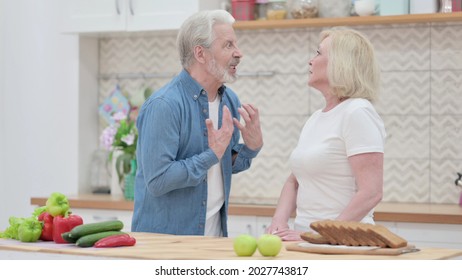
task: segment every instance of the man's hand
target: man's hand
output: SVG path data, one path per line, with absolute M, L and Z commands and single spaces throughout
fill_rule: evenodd
M 208 142 L 210 149 L 214 152 L 218 159 L 221 159 L 229 144 L 234 130 L 232 115 L 226 105 L 223 108 L 222 126 L 219 130 L 214 129 L 212 120 L 208 119 L 207 118 L 206 122 L 208 137 Z
M 242 104 L 242 107 L 238 109 L 239 112 L 242 118 L 245 122 L 245 125 L 243 125 L 235 118 L 233 119 L 235 124 L 241 132 L 242 137 L 246 146 L 252 150 L 256 150 L 260 149 L 263 145 L 263 139 L 262 134 L 259 117 L 259 113 L 258 109 L 254 106 L 250 104 Z

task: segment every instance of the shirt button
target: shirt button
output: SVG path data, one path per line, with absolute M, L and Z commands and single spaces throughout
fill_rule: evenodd
M 201 92 L 202 95 L 205 95 L 206 93 L 205 89 L 204 91 L 203 89 Z
M 195 95 L 192 97 L 196 100 L 198 97 L 199 96 Z
M 207 109 L 203 109 L 203 112 L 204 114 L 207 113 Z
M 202 204 L 203 205 L 205 206 L 206 205 L 206 201 L 203 201 Z M 204 180 L 205 182 L 205 179 Z

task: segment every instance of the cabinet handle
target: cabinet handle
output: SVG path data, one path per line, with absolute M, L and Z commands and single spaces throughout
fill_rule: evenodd
M 120 12 L 119 0 L 115 0 L 115 3 L 117 15 L 118 15 L 122 14 Z
M 247 224 L 246 228 L 247 227 L 248 234 L 251 235 L 252 235 L 252 228 L 251 224 Z
M 107 221 L 118 220 L 118 218 L 114 216 L 113 217 L 109 217 L 95 216 L 94 214 L 93 219 L 96 221 Z
M 129 6 L 131 15 L 134 15 L 133 2 L 133 0 L 130 0 L 129 2 Z

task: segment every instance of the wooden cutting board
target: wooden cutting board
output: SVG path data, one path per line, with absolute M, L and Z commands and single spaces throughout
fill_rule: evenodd
M 398 255 L 406 253 L 416 252 L 421 251 L 413 245 L 409 245 L 405 247 L 395 248 L 386 248 L 363 246 L 350 246 L 340 245 L 318 244 L 314 244 L 307 242 L 302 242 L 300 243 L 293 243 L 286 246 L 286 250 L 291 251 L 297 251 L 309 253 L 324 254 L 345 254 L 368 255 Z

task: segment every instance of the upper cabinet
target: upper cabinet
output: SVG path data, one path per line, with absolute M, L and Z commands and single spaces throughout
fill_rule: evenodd
M 184 20 L 193 13 L 202 10 L 220 8 L 220 1 L 214 0 L 107 0 L 70 0 L 66 1 L 59 1 L 63 15 L 63 32 L 70 33 L 96 33 L 113 32 L 136 31 L 167 30 L 173 30 L 178 29 Z

